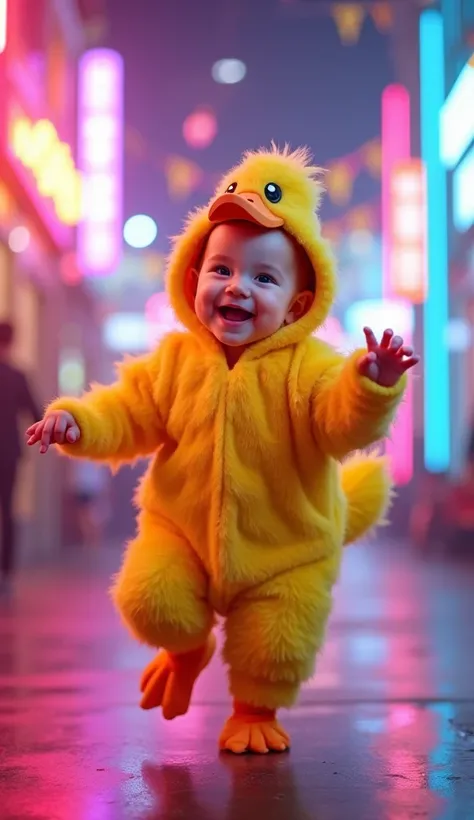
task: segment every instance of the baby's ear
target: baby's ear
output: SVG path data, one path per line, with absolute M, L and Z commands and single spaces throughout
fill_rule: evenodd
M 314 299 L 314 293 L 308 290 L 306 290 L 298 294 L 293 301 L 288 311 L 285 324 L 290 324 L 297 321 L 308 312 Z

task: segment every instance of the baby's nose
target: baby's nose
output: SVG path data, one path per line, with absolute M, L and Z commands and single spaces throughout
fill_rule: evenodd
M 236 278 L 229 282 L 227 289 L 228 292 L 237 295 L 243 296 L 247 298 L 250 294 L 248 286 L 241 280 Z

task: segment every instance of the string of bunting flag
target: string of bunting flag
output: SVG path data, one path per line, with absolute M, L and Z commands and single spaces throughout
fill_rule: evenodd
M 372 201 L 360 204 L 351 208 L 338 218 L 330 220 L 324 221 L 323 226 L 323 235 L 332 242 L 336 244 L 344 237 L 353 232 L 362 231 L 374 234 L 379 233 L 381 226 L 380 221 L 381 217 L 380 212 L 380 201 L 377 199 Z
M 345 45 L 354 45 L 358 43 L 365 20 L 371 18 L 378 31 L 383 34 L 389 33 L 393 29 L 394 23 L 395 1 L 381 0 L 373 2 L 336 2 L 330 4 L 330 13 L 335 23 L 341 42 Z M 420 6 L 429 6 L 434 0 L 419 0 Z
M 358 43 L 360 37 L 365 18 L 370 16 L 378 31 L 382 33 L 387 33 L 392 29 L 394 22 L 393 8 L 391 3 L 385 1 L 368 4 L 352 2 L 350 3 L 340 2 L 331 4 L 331 14 L 335 23 L 341 42 L 345 45 L 353 45 Z
M 137 129 L 127 125 L 126 130 L 126 152 L 137 161 L 149 163 L 156 171 L 165 175 L 169 196 L 174 201 L 183 201 L 200 188 L 207 193 L 213 191 L 221 176 L 218 172 L 206 172 L 194 161 L 179 155 L 162 155 L 149 145 Z M 381 147 L 379 138 L 373 138 L 351 153 L 326 163 L 325 170 L 324 184 L 331 202 L 337 206 L 346 207 L 351 199 L 355 180 L 361 172 L 367 172 L 375 179 L 380 179 L 381 161 Z

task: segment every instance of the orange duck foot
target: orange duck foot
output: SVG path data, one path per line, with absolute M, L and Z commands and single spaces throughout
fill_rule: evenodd
M 209 663 L 214 653 L 216 645 L 215 636 L 211 633 L 206 643 L 199 649 L 184 653 L 171 653 L 165 650 L 161 650 L 151 663 L 147 666 L 142 675 L 140 689 L 143 694 L 140 704 L 141 708 L 147 710 L 161 706 L 164 718 L 170 720 L 178 716 L 186 714 L 189 708 L 192 693 L 195 682 L 199 675 Z
M 290 749 L 290 737 L 280 725 L 276 718 L 275 711 L 257 708 L 240 704 L 235 706 L 234 714 L 226 721 L 219 739 L 219 748 L 224 751 L 229 751 L 235 754 L 253 753 L 258 754 L 266 754 L 270 752 L 284 752 Z

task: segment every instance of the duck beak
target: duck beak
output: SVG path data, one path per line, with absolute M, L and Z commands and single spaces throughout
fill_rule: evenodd
M 274 228 L 281 227 L 284 223 L 283 219 L 273 214 L 259 195 L 252 192 L 243 192 L 238 194 L 234 193 L 226 193 L 216 198 L 211 205 L 208 214 L 209 222 L 216 223 L 238 220 L 243 220 L 248 221 L 266 228 Z

